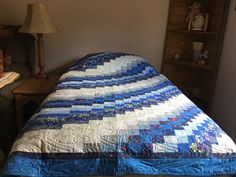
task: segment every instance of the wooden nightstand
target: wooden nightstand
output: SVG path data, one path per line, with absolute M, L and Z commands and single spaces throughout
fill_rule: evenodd
M 56 84 L 59 78 L 59 76 L 50 76 L 49 78 L 45 79 L 30 78 L 23 83 L 12 91 L 14 95 L 15 104 L 16 116 L 17 127 L 18 131 L 22 128 L 24 124 L 33 114 L 39 106 L 41 103 L 48 95 Z

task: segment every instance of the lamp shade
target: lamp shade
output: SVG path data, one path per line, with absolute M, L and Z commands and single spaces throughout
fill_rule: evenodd
M 28 33 L 43 33 L 41 34 L 49 33 L 53 33 L 58 31 L 51 21 L 47 9 L 45 5 L 41 3 L 36 3 L 32 4 L 28 4 L 27 8 L 27 12 L 25 20 L 23 25 L 19 30 L 19 32 Z

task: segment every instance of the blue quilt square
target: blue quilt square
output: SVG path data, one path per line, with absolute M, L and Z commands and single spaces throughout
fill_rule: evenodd
M 159 128 L 155 129 L 151 130 L 151 131 L 153 135 L 157 135 L 161 136 L 164 135 L 164 134 L 161 129 L 157 129 Z
M 160 136 L 156 135 L 152 137 L 152 142 L 155 143 L 164 143 L 164 136 Z
M 146 143 L 151 144 L 153 142 L 152 138 L 153 140 L 153 136 L 149 135 L 142 134 L 141 136 L 140 134 L 140 141 L 141 139 L 140 143 Z
M 161 130 L 163 131 L 163 135 L 167 135 L 165 136 L 170 135 L 168 136 L 172 135 L 175 135 L 175 133 L 173 129 L 164 129 L 166 130 Z
M 138 135 L 130 135 L 128 138 L 128 142 L 131 143 L 137 143 L 137 144 L 141 142 L 141 137 Z
M 188 138 L 189 144 L 196 143 L 196 141 L 195 136 L 188 136 Z
M 184 153 L 189 153 L 190 151 L 190 144 L 186 143 L 187 144 L 178 144 L 178 148 L 179 152 Z

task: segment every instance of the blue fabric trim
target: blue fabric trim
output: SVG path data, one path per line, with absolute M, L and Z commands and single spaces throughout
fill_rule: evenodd
M 116 159 L 108 158 L 75 160 L 69 159 L 61 160 L 63 159 L 38 160 L 40 159 L 30 159 L 19 156 L 16 155 L 9 160 L 6 167 L 3 169 L 2 174 L 3 176 L 10 175 L 33 176 L 38 177 L 81 176 L 90 175 L 88 176 L 103 175 L 114 175 L 118 176 L 130 174 L 156 175 L 195 176 L 203 176 L 226 175 L 231 175 L 236 174 L 236 156 L 228 158 L 224 158 L 220 159 L 215 157 L 207 159 L 198 158 L 194 159 L 190 158 L 181 159 L 177 158 L 148 159 L 138 159 L 128 158 L 124 159 L 120 158 Z

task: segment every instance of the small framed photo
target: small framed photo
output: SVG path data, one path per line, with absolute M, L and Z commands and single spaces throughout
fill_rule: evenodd
M 191 19 L 189 20 L 188 29 L 190 31 L 207 31 L 208 26 L 209 14 L 207 13 L 195 13 L 191 14 Z

